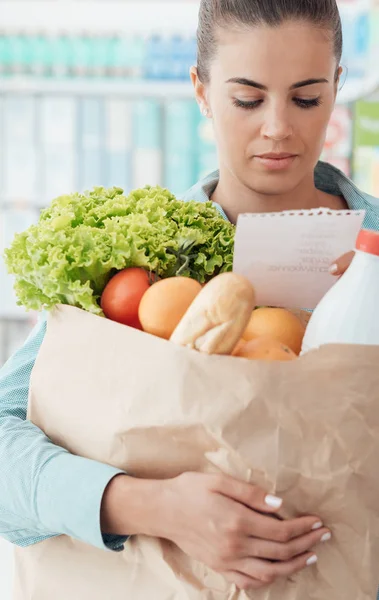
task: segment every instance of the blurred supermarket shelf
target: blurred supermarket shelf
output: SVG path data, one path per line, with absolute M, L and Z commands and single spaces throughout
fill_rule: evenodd
M 158 100 L 185 99 L 190 99 L 194 97 L 194 92 L 191 83 L 183 81 L 125 80 L 107 78 L 89 79 L 50 79 L 30 77 L 12 77 L 8 79 L 0 79 L 0 93 L 56 95 L 72 95 L 120 96 L 132 99 L 147 98 L 154 98 Z M 379 71 L 358 82 L 347 80 L 339 91 L 337 98 L 337 104 L 350 104 L 379 92 Z
M 194 97 L 193 86 L 188 82 L 180 81 L 176 82 L 147 80 L 136 81 L 132 80 L 126 81 L 107 78 L 89 79 L 49 79 L 30 77 L 14 77 L 7 79 L 0 79 L 0 93 L 56 95 L 68 95 L 123 96 L 131 99 L 152 98 L 165 100 L 178 99 L 190 99 Z
M 18 29 L 33 30 L 37 28 L 44 31 L 47 26 L 50 32 L 66 30 L 71 31 L 93 31 L 100 32 L 119 31 L 146 32 L 151 31 L 184 33 L 188 31 L 192 33 L 196 30 L 199 4 L 199 0 L 167 0 L 161 1 L 143 0 L 116 0 L 78 2 L 77 0 L 67 0 L 59 2 L 48 2 L 41 0 L 20 0 L 16 2 L 12 0 L 3 0 L 0 5 L 1 17 L 1 29 Z
M 338 93 L 337 100 L 337 104 L 345 104 L 354 103 L 362 99 L 367 98 L 379 91 L 379 71 L 372 73 L 365 78 L 359 81 L 347 79 L 345 83 Z
M 5 363 L 9 356 L 15 352 L 22 344 L 30 332 L 36 321 L 29 315 L 25 314 L 17 318 L 5 318 L 0 316 L 0 366 Z

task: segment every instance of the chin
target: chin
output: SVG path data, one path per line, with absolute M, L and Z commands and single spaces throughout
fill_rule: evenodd
M 286 176 L 282 174 L 280 175 L 277 174 L 275 177 L 265 176 L 250 176 L 248 180 L 245 180 L 245 185 L 252 191 L 260 195 L 275 196 L 287 194 L 296 189 L 300 182 L 291 177 Z

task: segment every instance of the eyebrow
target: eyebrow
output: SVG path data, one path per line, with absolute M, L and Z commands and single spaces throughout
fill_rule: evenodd
M 226 83 L 234 83 L 251 87 L 264 91 L 268 91 L 267 86 L 246 78 L 241 78 L 237 77 L 229 79 Z M 290 89 L 292 90 L 297 89 L 308 86 L 321 83 L 328 83 L 328 80 L 324 78 L 318 79 L 309 79 L 301 81 L 292 85 Z

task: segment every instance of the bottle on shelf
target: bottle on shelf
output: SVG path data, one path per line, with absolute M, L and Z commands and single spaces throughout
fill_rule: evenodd
M 9 52 L 9 45 L 7 33 L 4 31 L 0 30 L 0 76 L 8 74 Z
M 170 37 L 167 35 L 162 35 L 159 33 L 154 33 L 146 40 L 146 53 L 144 63 L 144 74 L 146 79 L 155 80 L 166 80 L 170 78 L 171 64 L 170 54 L 169 54 L 168 49 L 170 46 Z
M 54 38 L 51 50 L 52 52 L 52 76 L 59 78 L 63 78 L 69 76 L 70 72 L 70 65 L 71 39 L 69 33 L 66 31 L 60 31 Z
M 19 76 L 26 73 L 28 61 L 28 41 L 25 32 L 18 30 L 6 32 L 5 48 L 6 68 L 6 75 Z
M 144 67 L 146 48 L 146 36 L 135 33 L 131 35 L 131 43 L 129 51 L 130 77 L 133 79 L 142 79 L 144 74 Z
M 102 33 L 97 34 L 99 35 L 94 35 L 93 39 L 92 50 L 92 64 L 91 68 L 93 76 L 102 78 L 107 76 L 109 71 L 109 66 L 112 37 L 109 35 Z
M 379 321 L 378 317 L 379 295 L 379 232 L 368 230 L 362 230 L 357 239 L 355 256 L 350 266 L 346 272 L 327 293 L 316 308 L 309 322 L 303 342 L 302 354 L 326 344 L 346 344 L 379 345 Z
M 91 46 L 92 42 L 90 34 L 86 31 L 82 31 L 77 34 L 72 42 L 72 50 L 74 59 L 71 71 L 72 76 L 80 78 L 90 76 L 91 58 Z
M 29 38 L 29 74 L 36 77 L 44 77 L 49 75 L 50 61 L 50 50 L 49 41 L 46 35 L 43 31 L 34 31 Z

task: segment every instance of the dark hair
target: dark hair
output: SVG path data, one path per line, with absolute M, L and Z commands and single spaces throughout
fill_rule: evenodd
M 199 77 L 205 84 L 209 79 L 209 65 L 217 50 L 216 31 L 217 27 L 230 26 L 254 26 L 265 25 L 276 27 L 289 20 L 307 21 L 330 32 L 333 40 L 334 52 L 339 66 L 341 58 L 343 42 L 341 20 L 336 0 L 201 0 L 197 37 L 198 45 L 198 53 L 197 64 Z

